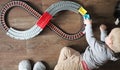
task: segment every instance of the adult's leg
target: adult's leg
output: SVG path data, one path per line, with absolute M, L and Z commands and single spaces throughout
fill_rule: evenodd
M 77 51 L 71 48 L 67 47 L 63 47 L 61 50 L 58 61 L 58 63 L 60 63 L 66 60 L 66 59 L 73 58 L 75 56 L 80 56 L 80 53 Z
M 57 65 L 55 66 L 54 70 L 83 70 L 81 66 L 80 59 L 80 53 L 77 51 L 73 49 L 68 47 L 64 47 L 64 49 L 63 47 L 60 53 L 60 54 Z

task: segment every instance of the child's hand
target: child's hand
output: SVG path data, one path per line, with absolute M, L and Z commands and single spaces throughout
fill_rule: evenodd
M 107 29 L 106 25 L 102 24 L 100 26 L 100 30 L 103 31 Z
M 84 19 L 84 24 L 92 24 L 92 20 L 86 19 Z

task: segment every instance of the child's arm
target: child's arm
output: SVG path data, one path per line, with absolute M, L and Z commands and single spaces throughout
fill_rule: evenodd
M 102 24 L 101 23 L 100 28 L 101 36 L 100 37 L 101 41 L 105 42 L 105 36 L 106 38 L 107 34 L 106 28 L 107 29 L 106 25 Z
M 94 45 L 96 41 L 96 39 L 94 37 L 92 29 L 92 20 L 86 19 L 84 19 L 84 24 L 86 24 L 85 30 L 86 34 L 86 39 L 88 43 L 90 46 L 94 46 Z

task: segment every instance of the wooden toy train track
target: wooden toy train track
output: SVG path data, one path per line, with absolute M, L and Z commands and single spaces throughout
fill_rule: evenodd
M 47 8 L 43 14 L 40 14 L 27 4 L 26 2 L 22 1 L 11 1 L 7 3 L 6 3 L 2 9 L 0 13 L 0 21 L 4 30 L 5 30 L 7 35 L 15 39 L 24 40 L 26 40 L 32 38 L 36 36 L 47 26 L 58 35 L 63 38 L 69 40 L 73 40 L 81 38 L 84 34 L 84 29 L 85 27 L 83 23 L 82 28 L 80 28 L 80 31 L 76 33 L 72 34 L 69 34 L 60 29 L 56 26 L 50 22 L 50 21 L 54 15 L 61 11 L 66 10 L 72 11 L 78 14 L 80 13 L 81 16 L 85 16 L 87 12 L 81 5 L 74 2 L 68 1 L 61 1 L 51 5 L 49 8 Z M 9 26 L 6 25 L 8 24 L 5 19 L 7 18 L 5 17 L 8 11 L 12 9 L 14 7 L 20 7 L 27 11 L 27 12 L 33 16 L 38 19 L 38 20 L 34 26 L 27 30 L 23 31 L 17 30 Z

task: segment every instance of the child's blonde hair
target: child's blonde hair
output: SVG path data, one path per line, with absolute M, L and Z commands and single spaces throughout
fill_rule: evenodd
M 113 45 L 114 48 L 115 46 L 115 52 L 118 52 L 116 53 L 120 52 L 120 28 L 114 28 L 113 30 L 112 28 L 111 34 L 111 38 Z

